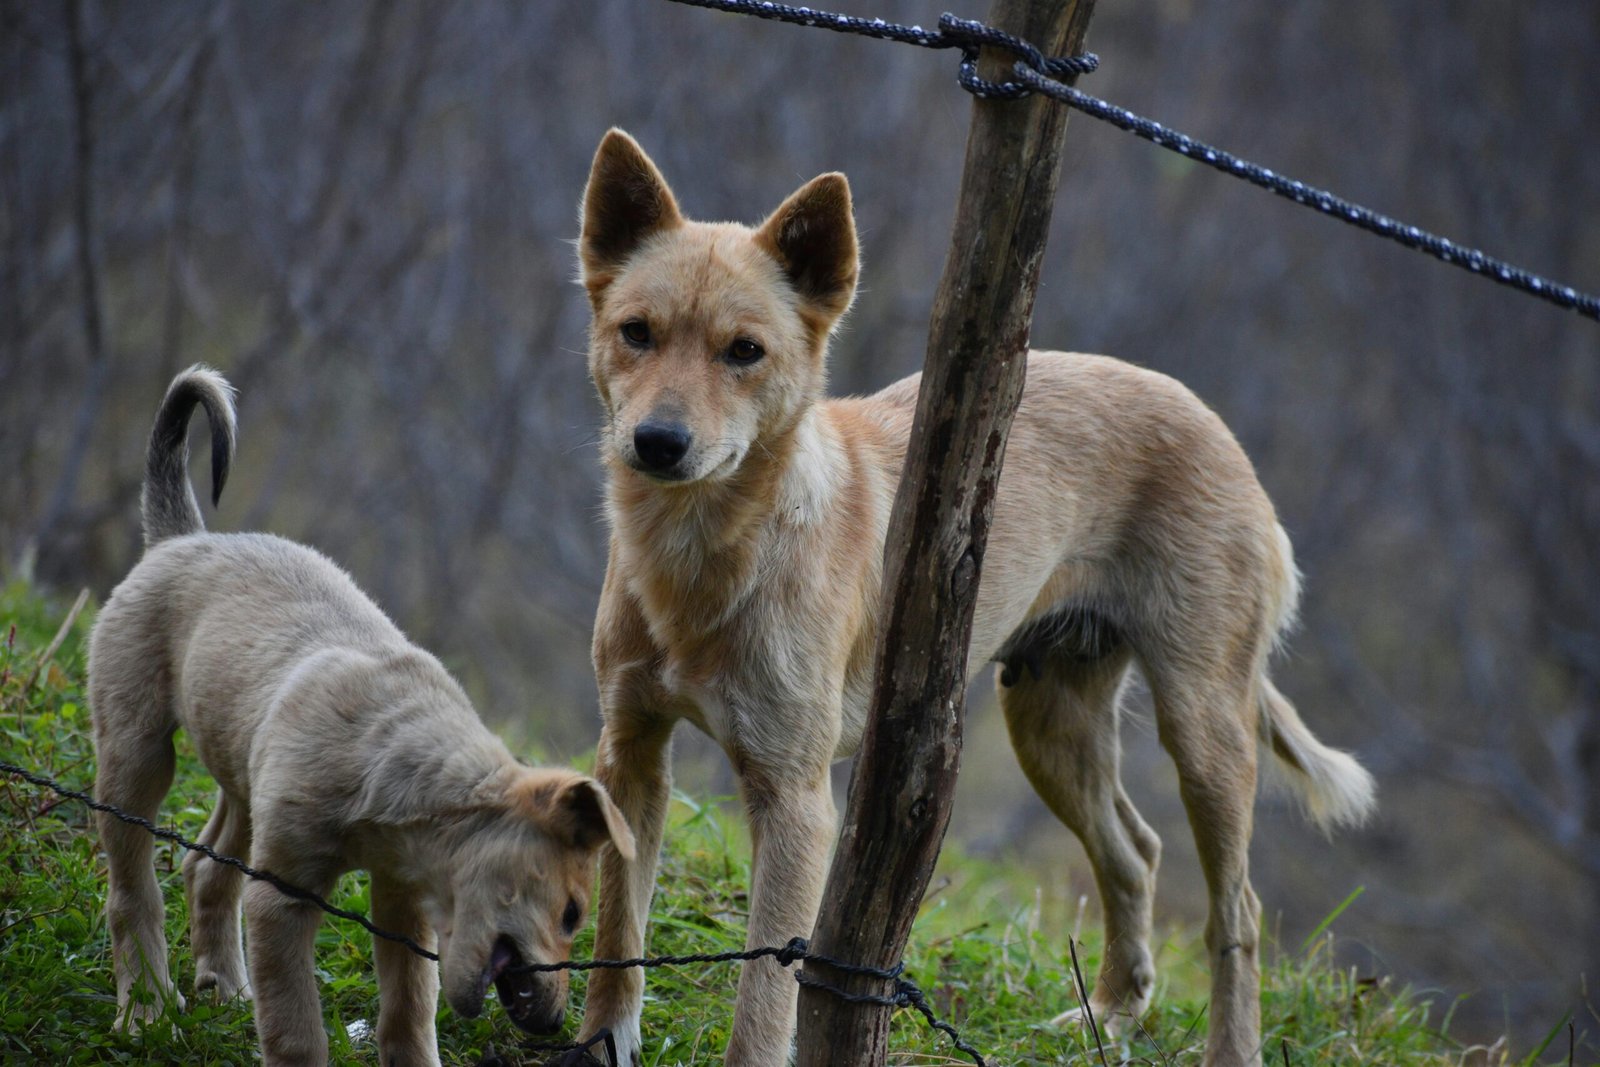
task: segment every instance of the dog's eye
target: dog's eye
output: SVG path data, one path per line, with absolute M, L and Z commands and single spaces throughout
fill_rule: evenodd
M 621 333 L 625 341 L 635 347 L 647 347 L 651 341 L 651 335 L 648 325 L 644 320 L 635 318 L 625 321 L 621 327 Z
M 577 928 L 581 918 L 581 907 L 575 899 L 569 899 L 562 917 L 562 926 L 565 933 L 569 935 L 573 934 Z
M 760 360 L 765 355 L 765 351 L 760 344 L 748 338 L 738 338 L 733 342 L 728 351 L 728 359 L 737 364 L 752 364 Z

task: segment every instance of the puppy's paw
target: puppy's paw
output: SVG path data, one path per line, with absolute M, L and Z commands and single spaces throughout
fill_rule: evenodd
M 225 1002 L 237 997 L 248 1000 L 253 998 L 253 993 L 242 970 L 201 968 L 197 972 L 195 983 L 195 990 L 198 995 L 210 994 L 216 1001 Z
M 625 1021 L 617 1023 L 610 1028 L 611 1039 L 615 1046 L 617 1067 L 642 1067 L 642 1041 L 639 1017 L 635 1016 Z M 590 1052 L 598 1062 L 605 1062 L 609 1057 L 599 1056 L 600 1045 Z M 594 1033 L 585 1027 L 585 1039 Z
M 112 1026 L 115 1032 L 129 1036 L 136 1036 L 147 1022 L 156 1017 L 159 1013 L 148 1006 L 135 1005 L 120 1006 Z
M 416 1039 L 399 1042 L 389 1042 L 379 1041 L 379 1063 L 387 1067 L 441 1067 L 441 1061 L 436 1042 Z M 479 1061 L 479 1065 L 498 1063 L 512 1064 L 519 1061 L 507 1060 L 494 1056 L 491 1048 L 485 1058 Z
M 163 991 L 144 991 L 120 1002 L 113 1027 L 116 1032 L 133 1036 L 138 1034 L 145 1025 L 162 1016 L 169 1004 L 178 1012 L 185 1012 L 187 1005 L 185 999 L 170 983 Z

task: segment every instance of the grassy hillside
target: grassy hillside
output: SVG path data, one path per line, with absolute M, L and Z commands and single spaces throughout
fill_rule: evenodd
M 249 1063 L 257 1059 L 249 1006 L 191 999 L 187 1012 L 170 1011 L 135 1039 L 111 1033 L 114 1004 L 107 933 L 102 914 L 103 872 L 85 809 L 0 775 L 0 1060 L 7 1062 Z M 1076 1002 L 1067 938 L 1083 925 L 1082 968 L 1091 980 L 1098 952 L 1092 923 L 1047 915 L 1038 887 L 1003 867 L 947 854 L 914 933 L 907 964 L 938 1010 L 995 1064 L 1197 1064 L 1205 1027 L 1204 959 L 1193 931 L 1171 935 L 1160 950 L 1161 987 L 1137 1037 L 1099 1049 L 1082 1030 L 1052 1028 L 1047 1020 Z M 1454 1065 L 1464 1058 L 1437 1006 L 1384 980 L 1331 969 L 1326 963 L 1331 934 L 1325 930 L 1305 945 L 1268 945 L 1263 1013 L 1268 1063 Z M 94 771 L 83 682 L 86 611 L 47 663 L 40 662 L 67 608 L 13 584 L 0 594 L 0 757 L 87 789 Z M 656 953 L 714 952 L 742 947 L 749 851 L 736 819 L 724 819 L 718 804 L 679 796 L 653 914 L 650 950 Z M 737 970 L 722 966 L 655 972 L 649 980 L 645 1024 L 651 1065 L 715 1063 L 726 1041 Z M 376 1050 L 363 1035 L 378 1008 L 367 936 L 351 925 L 329 920 L 319 934 L 318 967 L 335 1062 L 371 1062 Z M 524 1062 L 540 1062 L 493 1004 L 483 1018 L 468 1022 L 441 1008 L 438 1028 L 445 1063 L 474 1064 L 491 1049 Z M 181 744 L 177 782 L 160 818 L 192 838 L 199 833 L 210 804 L 212 783 Z M 179 989 L 192 987 L 177 849 L 163 844 L 156 851 Z M 911 1013 L 895 1018 L 891 1063 L 939 1065 L 966 1061 Z M 335 903 L 366 911 L 365 879 L 352 875 L 341 882 Z M 1555 1041 L 1520 1063 L 1567 1063 L 1566 1034 L 1558 1029 Z M 1503 1053 L 1473 1053 L 1475 1063 L 1510 1063 Z M 580 976 L 574 982 L 573 1032 L 585 985 Z

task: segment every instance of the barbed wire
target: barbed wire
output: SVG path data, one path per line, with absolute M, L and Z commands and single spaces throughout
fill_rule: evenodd
M 1600 298 L 1355 203 L 1330 192 L 1286 176 L 1081 91 L 1059 79 L 1095 71 L 1099 59 L 1091 53 L 1068 57 L 1048 57 L 1032 43 L 979 22 L 942 14 L 936 30 L 762 0 L 670 0 L 684 5 L 932 48 L 960 48 L 963 54 L 958 82 L 973 95 L 991 99 L 1015 99 L 1034 91 L 1189 159 L 1251 183 L 1330 217 L 1490 280 L 1600 322 Z M 1001 48 L 1015 55 L 1014 81 L 995 82 L 980 78 L 975 70 L 978 51 L 981 46 Z
M 894 992 L 885 995 L 852 993 L 828 983 L 802 969 L 792 972 L 798 983 L 830 993 L 846 1001 L 916 1009 L 932 1027 L 948 1035 L 957 1048 L 972 1058 L 977 1067 L 987 1067 L 984 1057 L 961 1037 L 958 1029 L 936 1016 L 919 986 L 905 975 L 903 962 L 887 970 L 846 962 L 810 952 L 806 939 L 797 936 L 782 946 L 762 946 L 748 950 L 632 958 L 619 960 L 598 959 L 522 964 L 507 968 L 507 973 L 540 973 L 610 969 L 651 969 L 663 967 L 750 961 L 770 958 L 786 968 L 795 963 L 817 963 L 843 973 L 867 976 L 894 983 Z M 0 770 L 144 830 L 156 837 L 235 869 L 251 879 L 266 882 L 284 894 L 313 905 L 336 917 L 355 922 L 375 936 L 401 944 L 416 954 L 435 962 L 440 957 L 409 937 L 380 928 L 362 914 L 333 904 L 318 894 L 184 836 L 140 816 L 16 764 L 0 760 Z M 539 1051 L 568 1052 L 576 1056 L 606 1038 L 603 1031 L 584 1041 L 564 1044 L 531 1046 Z

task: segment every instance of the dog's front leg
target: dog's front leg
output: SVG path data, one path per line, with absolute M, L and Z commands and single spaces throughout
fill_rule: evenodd
M 438 966 L 403 945 L 387 939 L 374 938 L 374 953 L 381 1001 L 376 1035 L 382 1067 L 437 1067 L 440 1063 L 435 1026 L 439 986 Z M 433 933 L 422 913 L 415 890 L 395 883 L 374 873 L 371 881 L 372 919 L 381 928 L 409 936 L 425 947 L 435 950 Z
M 835 833 L 835 812 L 826 762 L 808 774 L 791 766 L 775 772 L 747 768 L 740 782 L 750 821 L 754 854 L 747 947 L 782 946 L 795 937 L 809 937 L 815 921 L 826 876 L 828 852 Z M 770 958 L 747 962 L 740 978 L 733 1030 L 724 1062 L 732 1067 L 781 1067 L 788 1059 L 796 1018 L 797 985 L 793 973 Z
M 594 957 L 601 959 L 633 958 L 643 954 L 647 921 L 671 790 L 670 754 L 671 720 L 632 718 L 614 711 L 608 714 L 597 750 L 596 775 L 627 820 L 636 842 L 636 859 L 626 862 L 615 850 L 607 848 L 602 859 Z M 617 1043 L 619 1064 L 639 1064 L 642 1055 L 640 1022 L 644 982 L 641 970 L 597 970 L 590 977 L 581 1034 L 586 1038 L 609 1026 Z
M 245 906 L 249 972 L 256 999 L 255 1021 L 266 1067 L 319 1065 L 327 1063 L 329 1042 L 323 1029 L 314 969 L 314 939 L 322 914 L 314 905 L 293 899 L 266 882 L 254 881 L 246 887 Z

